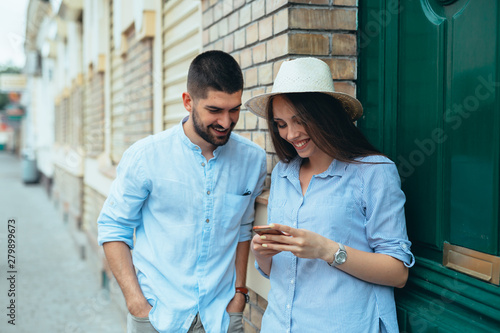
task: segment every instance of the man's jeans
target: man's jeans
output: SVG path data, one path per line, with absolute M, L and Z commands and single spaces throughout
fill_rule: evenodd
M 127 333 L 158 333 L 151 324 L 148 318 L 141 318 L 133 316 L 129 313 L 127 317 Z M 230 322 L 228 330 L 228 333 L 243 333 L 242 312 L 238 313 L 229 313 L 230 317 Z M 188 332 L 189 333 L 205 333 L 199 314 L 197 314 Z

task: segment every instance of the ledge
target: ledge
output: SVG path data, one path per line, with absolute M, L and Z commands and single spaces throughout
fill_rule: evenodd
M 84 172 L 83 169 L 84 164 L 83 163 L 85 156 L 83 149 L 81 147 L 73 148 L 68 145 L 62 145 L 55 142 L 53 151 L 54 153 L 54 165 L 64 170 L 72 175 L 76 177 L 83 177 Z
M 99 54 L 98 57 L 96 70 L 98 73 L 102 73 L 105 72 L 106 68 L 106 55 L 104 54 Z
M 142 25 L 141 29 L 138 33 L 138 40 L 141 41 L 147 38 L 151 38 L 155 37 L 156 17 L 156 12 L 152 10 L 144 10 L 143 12 Z
M 75 90 L 82 87 L 84 82 L 84 76 L 82 73 L 78 73 L 73 79 L 71 83 L 70 93 L 72 94 Z
M 117 166 L 113 164 L 112 160 L 111 159 L 107 153 L 103 153 L 97 158 L 98 164 L 98 169 L 101 174 L 113 180 L 116 178 L 116 170 Z
M 270 192 L 269 189 L 264 189 L 261 195 L 259 195 L 256 199 L 256 203 L 257 203 L 268 206 L 268 201 Z
M 119 53 L 121 57 L 125 57 L 127 54 L 129 48 L 128 41 L 128 35 L 135 29 L 134 22 L 132 22 L 127 28 L 122 31 L 121 36 L 121 41 L 119 50 Z

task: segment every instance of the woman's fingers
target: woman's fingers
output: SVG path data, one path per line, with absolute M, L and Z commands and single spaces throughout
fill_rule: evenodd
M 262 246 L 269 249 L 281 252 L 282 251 L 288 251 L 301 258 L 321 258 L 327 239 L 316 233 L 307 230 L 294 228 L 278 224 L 274 224 L 272 229 L 280 230 L 289 234 L 291 236 L 265 235 L 263 241 L 268 241 L 268 243 L 262 243 Z
M 267 248 L 267 244 L 271 242 L 262 239 L 260 235 L 255 235 L 253 239 L 252 240 L 252 246 L 251 248 L 254 253 L 255 254 L 262 257 L 270 257 L 275 255 L 280 252 L 272 249 Z
M 269 226 L 274 229 L 277 230 L 284 232 L 286 235 L 291 236 L 295 236 L 295 232 L 299 229 L 292 228 L 292 227 L 276 223 L 273 223 L 269 225 Z
M 271 224 L 275 230 L 279 230 L 287 234 L 289 236 L 283 235 L 276 235 L 266 234 L 260 237 L 264 240 L 285 244 L 294 245 L 301 247 L 314 242 L 314 238 L 319 235 L 310 231 L 303 229 L 298 229 L 283 225 L 277 224 Z

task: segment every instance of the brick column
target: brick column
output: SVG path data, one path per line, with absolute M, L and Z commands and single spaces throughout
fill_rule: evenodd
M 95 158 L 104 151 L 104 72 L 95 71 L 92 66 L 89 70 L 89 74 L 87 84 L 86 105 L 84 111 L 84 147 L 87 157 Z

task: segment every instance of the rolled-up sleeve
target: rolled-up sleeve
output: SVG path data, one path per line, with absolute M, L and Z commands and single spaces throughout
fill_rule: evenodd
M 132 250 L 133 247 L 133 237 L 135 228 L 142 223 L 142 216 L 141 209 L 149 193 L 149 183 L 146 176 L 143 164 L 143 160 L 140 155 L 140 150 L 133 146 L 124 153 L 117 169 L 117 176 L 111 186 L 109 195 L 104 204 L 98 219 L 98 241 L 99 245 L 112 241 L 122 241 L 128 245 Z
M 413 254 L 410 250 L 411 242 L 408 240 L 404 210 L 405 196 L 401 188 L 399 175 L 396 166 L 392 163 L 383 163 L 381 164 L 369 164 L 362 168 L 363 172 L 363 199 L 366 206 L 366 228 L 367 238 L 370 246 L 374 252 L 386 254 L 402 261 L 408 267 L 413 266 L 415 261 Z
M 267 274 L 263 272 L 259 265 L 257 261 L 255 259 L 254 265 L 258 272 L 264 277 L 268 279 L 271 278 Z

